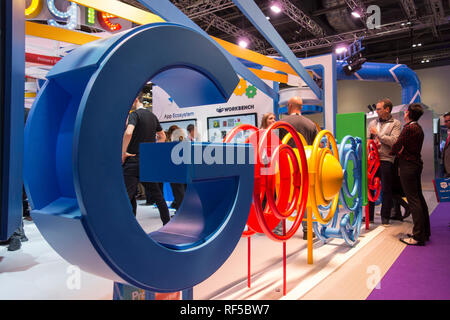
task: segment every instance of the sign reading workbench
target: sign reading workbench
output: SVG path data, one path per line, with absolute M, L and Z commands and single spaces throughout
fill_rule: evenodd
M 435 185 L 437 197 L 439 202 L 450 202 L 450 178 L 443 178 L 439 179 L 435 179 Z

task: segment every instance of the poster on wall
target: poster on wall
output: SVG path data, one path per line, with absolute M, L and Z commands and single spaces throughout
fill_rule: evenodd
M 246 81 L 242 79 L 227 103 L 191 107 L 185 108 L 179 108 L 175 101 L 161 88 L 157 86 L 153 85 L 153 112 L 158 118 L 160 122 L 169 122 L 191 119 L 197 119 L 197 129 L 200 135 L 200 141 L 211 141 L 212 137 L 208 132 L 209 128 L 218 130 L 214 128 L 214 124 L 208 125 L 208 118 L 221 118 L 220 126 L 223 127 L 223 119 L 229 118 L 234 123 L 243 123 L 252 124 L 256 126 L 261 123 L 262 116 L 268 112 L 273 112 L 273 100 L 255 87 Z M 273 86 L 273 82 L 265 81 L 269 86 Z M 219 134 L 214 140 L 219 139 Z M 227 128 L 229 128 L 227 121 Z M 223 131 L 229 131 L 228 129 Z
M 436 179 L 434 180 L 434 184 L 438 202 L 450 202 L 450 178 L 442 178 L 440 179 Z

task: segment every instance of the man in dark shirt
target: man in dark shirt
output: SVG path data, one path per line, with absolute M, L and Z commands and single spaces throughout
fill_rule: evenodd
M 301 134 L 302 134 L 308 144 L 308 145 L 312 145 L 319 131 L 313 121 L 301 115 L 303 103 L 302 99 L 299 97 L 292 97 L 288 102 L 288 116 L 281 120 L 290 124 Z M 281 132 L 281 140 L 287 132 L 282 129 Z M 289 143 L 292 147 L 296 147 L 292 138 Z
M 140 143 L 151 142 L 156 142 L 156 136 L 159 142 L 164 142 L 166 138 L 165 134 L 156 116 L 149 110 L 144 108 L 142 103 L 143 99 L 141 94 L 135 101 L 132 108 L 134 111 L 130 113 L 127 122 L 127 126 L 123 137 L 122 154 L 122 164 L 125 183 L 130 201 L 132 205 L 134 216 L 136 212 L 137 207 L 135 198 L 139 181 L 139 147 Z M 168 208 L 162 193 L 157 183 L 146 183 L 146 188 L 150 193 L 156 204 L 160 213 L 161 219 L 164 225 L 170 221 L 170 217 Z
M 421 179 L 423 164 L 421 157 L 421 151 L 424 139 L 424 133 L 421 127 L 417 122 L 423 113 L 423 108 L 419 103 L 410 104 L 405 112 L 404 119 L 406 123 L 403 128 L 397 141 L 392 148 L 392 154 L 398 155 L 399 159 L 400 180 L 406 196 L 413 220 L 413 234 L 401 241 L 409 245 L 424 245 L 431 235 L 430 230 L 430 224 L 428 208 L 422 192 Z
M 302 108 L 303 102 L 301 98 L 296 96 L 289 99 L 288 104 L 288 116 L 283 118 L 282 121 L 286 122 L 292 125 L 296 130 L 298 132 L 303 135 L 308 145 L 312 145 L 319 131 L 313 121 L 301 115 Z M 303 233 L 303 239 L 307 239 L 307 225 L 306 221 L 302 221 Z M 284 129 L 280 129 L 280 139 L 282 139 L 288 132 Z M 291 138 L 288 143 L 291 147 L 296 148 L 295 142 Z M 280 233 L 281 223 L 273 232 Z

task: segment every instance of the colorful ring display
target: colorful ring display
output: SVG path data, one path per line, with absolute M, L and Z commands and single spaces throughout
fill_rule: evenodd
M 267 130 L 259 130 L 255 127 L 250 125 L 241 125 L 235 128 L 225 137 L 224 142 L 231 142 L 238 132 L 250 130 L 254 133 L 245 141 L 253 145 L 255 152 L 255 180 L 252 205 L 247 223 L 247 229 L 243 234 L 244 238 L 257 233 L 265 233 L 271 240 L 285 242 L 295 234 L 301 223 L 308 199 L 309 178 L 306 154 L 304 148 L 304 139 L 298 134 L 293 126 L 285 122 L 279 121 L 270 126 Z M 272 230 L 283 220 L 290 218 L 295 209 L 302 214 L 297 214 L 292 227 L 283 235 L 276 235 Z M 275 133 L 276 129 L 284 129 L 294 138 L 297 153 L 291 146 L 281 143 Z M 267 202 L 263 209 L 264 197 Z
M 368 197 L 369 201 L 373 202 L 377 201 L 380 195 L 381 191 L 381 182 L 379 177 L 375 176 L 377 171 L 380 166 L 380 160 L 377 145 L 373 140 L 369 139 L 367 145 L 368 172 L 367 176 L 368 190 Z
M 322 130 L 315 138 L 308 163 L 308 166 L 310 178 L 310 192 L 308 202 L 308 206 L 312 209 L 314 216 L 318 223 L 325 225 L 329 223 L 333 217 L 339 201 L 339 192 L 334 196 L 331 202 L 330 210 L 324 219 L 318 208 L 319 205 L 326 205 L 330 204 L 330 201 L 326 201 L 323 196 L 322 185 L 320 180 L 323 160 L 326 154 L 332 154 L 337 160 L 339 163 L 339 152 L 335 138 L 329 130 Z M 327 148 L 320 148 L 320 146 L 324 137 L 328 138 L 327 146 L 331 144 L 331 150 Z

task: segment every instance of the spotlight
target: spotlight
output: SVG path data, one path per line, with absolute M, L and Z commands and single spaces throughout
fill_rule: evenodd
M 352 13 L 351 11 L 351 15 L 355 18 L 361 18 L 361 14 L 357 11 L 353 11 Z
M 355 58 L 352 57 L 347 60 L 347 66 L 346 64 L 343 68 L 344 72 L 347 76 L 349 76 L 353 74 L 362 68 L 362 65 L 367 61 L 366 58 L 359 57 L 355 59 Z
M 247 48 L 248 46 L 248 42 L 245 40 L 240 40 L 239 42 L 239 46 L 243 48 Z
M 281 5 L 276 4 L 272 4 L 270 8 L 273 12 L 278 13 L 280 13 L 282 10 L 280 6 Z
M 336 54 L 341 54 L 346 52 L 349 50 L 345 47 L 340 46 L 342 47 L 337 47 L 335 50 Z

